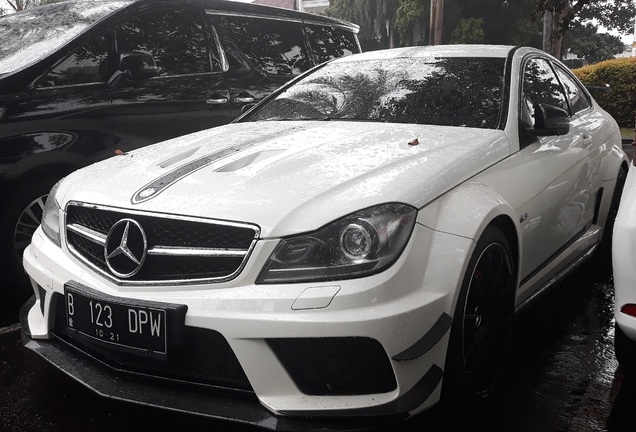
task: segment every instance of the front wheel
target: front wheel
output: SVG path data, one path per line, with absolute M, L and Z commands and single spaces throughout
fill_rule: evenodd
M 501 377 L 507 356 L 514 309 L 514 297 L 516 282 L 516 267 L 507 238 L 497 226 L 489 226 L 479 240 L 469 262 L 464 278 L 454 314 L 444 376 L 443 398 L 470 405 L 485 401 L 495 390 Z
M 5 209 L 0 220 L 0 252 L 4 258 L 0 264 L 3 277 L 3 295 L 21 304 L 33 294 L 22 264 L 22 256 L 26 248 L 30 243 L 33 234 L 40 224 L 43 210 L 49 191 L 58 179 L 53 177 L 45 177 L 33 182 L 20 184 L 8 197 Z

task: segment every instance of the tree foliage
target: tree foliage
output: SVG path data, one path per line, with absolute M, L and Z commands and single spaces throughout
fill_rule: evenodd
M 609 83 L 611 89 L 611 93 L 604 93 L 594 94 L 594 97 L 599 104 L 614 117 L 620 126 L 631 128 L 635 127 L 636 107 L 636 84 L 633 77 L 636 76 L 636 58 L 631 58 L 621 58 L 608 60 L 595 64 L 586 66 L 573 71 L 586 86 L 604 86 Z
M 16 12 L 24 10 L 30 7 L 36 6 L 40 3 L 36 0 L 6 0 L 10 7 Z
M 594 20 L 607 29 L 614 30 L 624 33 L 630 32 L 633 27 L 633 19 L 636 14 L 636 3 L 632 0 L 537 0 L 537 5 L 533 15 L 535 18 L 542 18 L 545 11 L 552 12 L 557 18 L 554 23 L 555 29 L 558 34 L 565 34 L 570 27 L 572 23 Z
M 42 5 L 59 2 L 64 0 L 5 0 L 9 5 L 13 11 L 17 12 L 22 11 L 26 9 Z M 0 7 L 0 17 L 6 12 Z
M 395 19 L 401 0 L 331 0 L 330 5 L 325 11 L 326 15 L 344 19 L 358 24 L 360 27 L 359 37 L 364 48 L 379 47 L 383 48 L 397 46 L 397 33 L 395 33 Z
M 466 18 L 464 19 L 460 19 L 457 25 L 451 34 L 450 43 L 455 44 L 461 44 L 482 43 L 484 40 L 484 31 L 483 26 L 484 22 L 484 18 Z
M 620 38 L 609 34 L 599 33 L 597 27 L 590 23 L 584 25 L 576 23 L 572 27 L 568 32 L 566 37 L 564 46 L 573 54 L 591 64 L 596 63 L 613 58 L 624 50 L 624 45 Z
M 427 40 L 427 29 L 429 24 L 431 3 L 430 0 L 402 0 L 396 14 L 396 20 L 395 25 L 400 37 L 401 44 L 412 45 L 416 42 L 420 43 Z M 417 41 L 412 41 L 412 36 L 415 29 L 419 24 L 420 30 Z

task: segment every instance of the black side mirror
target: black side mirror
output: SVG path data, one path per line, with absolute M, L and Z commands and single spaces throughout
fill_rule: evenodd
M 162 69 L 156 65 L 155 61 L 152 55 L 136 51 L 130 52 L 119 52 L 119 60 L 118 69 L 122 71 L 126 71 L 132 80 L 139 80 L 152 78 L 161 75 Z
M 564 109 L 554 106 L 546 104 L 534 104 L 534 112 L 535 124 L 533 129 L 528 129 L 527 131 L 529 135 L 536 136 L 543 136 L 564 135 L 568 133 L 570 129 L 570 122 L 569 113 Z
M 586 86 L 586 87 L 590 92 L 595 93 L 602 93 L 607 94 L 612 93 L 612 90 L 610 84 L 606 84 L 603 86 Z

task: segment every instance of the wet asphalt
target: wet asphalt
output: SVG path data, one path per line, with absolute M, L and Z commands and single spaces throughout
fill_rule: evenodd
M 381 430 L 386 431 L 447 431 L 451 430 L 535 432 L 539 431 L 608 432 L 633 431 L 636 423 L 636 377 L 625 375 L 616 362 L 613 349 L 613 287 L 611 278 L 599 278 L 592 265 L 574 273 L 516 319 L 513 345 L 502 389 L 489 406 L 474 410 L 440 406 L 409 421 Z M 6 314 L 0 332 L 0 432 L 131 431 L 135 430 L 234 431 L 254 432 L 260 429 L 133 405 L 101 398 L 66 376 L 22 346 L 19 337 L 19 324 L 8 324 Z

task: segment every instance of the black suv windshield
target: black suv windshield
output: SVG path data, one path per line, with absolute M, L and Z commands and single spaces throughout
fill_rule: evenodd
M 250 121 L 285 120 L 349 120 L 423 124 L 485 128 L 497 128 L 501 104 L 505 58 L 464 58 L 450 57 L 445 58 L 407 58 L 333 62 L 318 70 L 293 85 L 246 118 Z
M 112 12 L 131 3 L 129 0 L 119 1 L 100 1 L 64 2 L 38 7 L 21 12 L 8 15 L 0 18 L 0 68 L 0 74 L 7 74 L 21 69 L 45 57 L 67 43 L 91 25 Z

